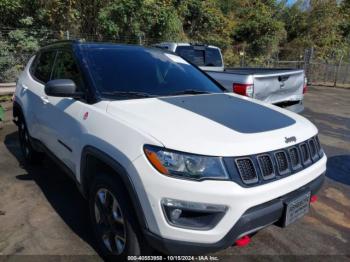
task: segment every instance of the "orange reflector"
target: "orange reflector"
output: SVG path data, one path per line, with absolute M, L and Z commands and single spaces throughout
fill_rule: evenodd
M 145 149 L 145 153 L 148 159 L 157 170 L 161 173 L 167 175 L 169 174 L 168 170 L 164 167 L 158 158 L 157 154 L 149 150 Z

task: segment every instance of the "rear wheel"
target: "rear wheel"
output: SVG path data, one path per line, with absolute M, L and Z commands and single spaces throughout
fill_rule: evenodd
M 20 147 L 26 163 L 27 163 L 31 164 L 36 163 L 41 159 L 42 155 L 41 153 L 35 150 L 31 144 L 29 134 L 24 120 L 23 117 L 19 117 L 18 122 L 18 127 L 19 139 Z
M 89 198 L 89 204 L 92 223 L 99 248 L 102 254 L 106 258 L 110 258 L 117 259 L 117 261 L 126 261 L 128 255 L 139 255 L 149 251 L 148 246 L 144 243 L 142 234 L 139 228 L 133 208 L 124 189 L 120 184 L 118 180 L 113 180 L 109 175 L 99 175 L 95 180 L 91 188 Z

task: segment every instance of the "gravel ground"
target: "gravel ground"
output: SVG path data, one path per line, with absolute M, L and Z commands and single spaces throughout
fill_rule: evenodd
M 95 251 L 95 245 L 89 225 L 87 205 L 80 195 L 73 182 L 53 163 L 46 158 L 41 166 L 31 167 L 24 166 L 18 143 L 16 127 L 11 123 L 11 106 L 8 102 L 3 104 L 8 110 L 6 114 L 7 118 L 0 132 L 0 253 L 0 261 L 4 260 L 30 260 L 37 261 L 38 259 L 58 261 L 63 260 L 100 260 Z M 306 110 L 302 113 L 319 127 L 320 133 L 320 139 L 329 158 L 327 166 L 326 182 L 319 194 L 319 201 L 313 204 L 309 214 L 297 222 L 284 229 L 272 226 L 261 231 L 254 236 L 250 245 L 243 248 L 233 247 L 212 255 L 223 261 L 241 260 L 292 261 L 298 259 L 317 261 L 350 261 L 350 90 L 318 87 L 311 88 L 305 99 Z

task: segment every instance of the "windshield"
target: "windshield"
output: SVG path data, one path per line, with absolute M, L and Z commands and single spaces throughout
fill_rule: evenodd
M 135 46 L 135 47 L 130 46 L 126 47 L 120 46 L 114 46 L 112 47 L 89 48 L 86 53 L 88 65 L 90 71 L 95 85 L 102 96 L 110 96 L 126 98 L 131 98 L 153 96 L 164 96 L 184 94 L 216 93 L 223 92 L 221 88 L 217 85 L 198 69 L 188 63 L 179 56 L 156 49 L 147 49 Z
M 175 52 L 192 63 L 198 66 L 206 66 L 221 67 L 222 65 L 222 60 L 221 55 L 219 49 L 202 46 L 178 46 Z

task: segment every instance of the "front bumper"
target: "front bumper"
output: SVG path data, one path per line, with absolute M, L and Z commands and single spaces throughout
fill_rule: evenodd
M 145 217 L 146 227 L 151 233 L 166 239 L 178 241 L 206 244 L 214 244 L 222 240 L 248 209 L 269 202 L 296 190 L 304 186 L 314 180 L 326 171 L 326 166 L 327 158 L 325 155 L 315 163 L 308 167 L 296 173 L 275 181 L 257 186 L 245 188 L 232 181 L 227 181 L 207 180 L 199 182 L 195 181 L 184 180 L 162 175 L 149 163 L 145 156 L 141 156 L 133 162 L 133 166 L 134 173 L 129 172 L 133 177 L 134 184 Z M 161 202 L 164 198 L 193 202 L 217 205 L 222 205 L 227 207 L 227 211 L 217 225 L 208 230 L 197 230 L 186 228 L 180 228 L 169 224 L 164 214 Z
M 197 255 L 211 253 L 221 250 L 233 245 L 236 240 L 245 235 L 253 233 L 269 225 L 274 224 L 279 225 L 283 223 L 284 211 L 284 202 L 305 192 L 311 191 L 311 195 L 314 195 L 321 187 L 324 181 L 324 174 L 323 174 L 304 186 L 294 191 L 270 201 L 253 207 L 249 209 L 244 213 L 230 230 L 220 241 L 213 243 L 199 243 L 174 240 L 163 238 L 149 231 L 145 231 L 144 234 L 149 244 L 156 249 L 166 254 L 181 255 Z

